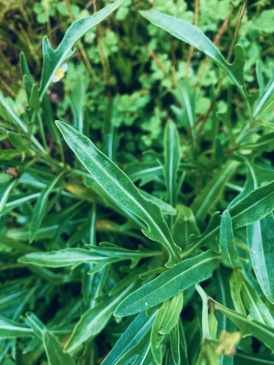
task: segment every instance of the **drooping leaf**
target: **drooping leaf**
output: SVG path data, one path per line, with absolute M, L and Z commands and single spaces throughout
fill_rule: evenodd
M 235 48 L 235 59 L 233 64 L 229 64 L 224 58 L 216 47 L 204 34 L 200 29 L 193 25 L 177 18 L 169 15 L 164 14 L 154 10 L 148 10 L 146 11 L 140 11 L 141 15 L 151 22 L 153 24 L 165 30 L 175 37 L 193 46 L 206 55 L 223 68 L 237 86 L 241 88 L 243 84 L 244 51 L 238 44 Z
M 143 222 L 142 230 L 145 235 L 152 240 L 161 243 L 166 249 L 170 256 L 168 265 L 171 265 L 179 261 L 180 248 L 174 242 L 168 227 L 158 206 L 142 197 L 138 190 L 127 176 L 123 172 L 119 167 L 106 157 L 102 152 L 98 150 L 92 142 L 86 137 L 67 124 L 58 121 L 56 123 L 63 135 L 67 143 L 93 178 L 100 186 L 108 198 L 116 204 L 124 207 L 135 216 Z
M 150 308 L 178 294 L 198 282 L 205 280 L 211 276 L 213 271 L 217 268 L 221 260 L 219 255 L 209 250 L 194 257 L 187 259 L 184 261 L 167 270 L 156 278 L 137 290 L 126 298 L 118 307 L 115 313 L 116 316 L 127 316 Z

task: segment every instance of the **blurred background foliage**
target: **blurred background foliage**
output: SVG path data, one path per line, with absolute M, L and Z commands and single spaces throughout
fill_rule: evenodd
M 203 123 L 201 134 L 205 136 L 211 123 L 212 113 L 207 116 L 207 123 L 201 120 L 210 108 L 213 98 L 215 111 L 222 112 L 228 96 L 227 89 L 229 81 L 225 82 L 221 71 L 197 51 L 171 37 L 165 32 L 149 24 L 138 14 L 138 10 L 152 8 L 197 24 L 217 45 L 222 53 L 231 60 L 231 41 L 238 21 L 242 3 L 240 0 L 179 1 L 165 0 L 126 0 L 114 15 L 85 35 L 69 63 L 67 76 L 62 83 L 52 84 L 49 91 L 50 98 L 54 105 L 56 117 L 73 122 L 73 103 L 75 86 L 85 94 L 83 108 L 86 128 L 100 141 L 99 130 L 109 117 L 115 127 L 123 127 L 123 151 L 121 161 L 134 160 L 133 152 L 138 154 L 145 148 L 161 148 L 162 141 L 159 137 L 163 131 L 163 126 L 168 118 L 177 118 L 180 127 L 184 128 L 182 115 L 183 111 L 181 102 L 182 80 L 189 80 L 195 108 L 195 124 L 197 129 Z M 8 1 L 0 1 L 1 12 L 0 53 L 2 66 L 0 70 L 1 88 L 8 95 L 15 98 L 19 113 L 23 113 L 26 102 L 20 78 L 19 55 L 22 50 L 26 54 L 33 77 L 39 79 L 42 53 L 41 45 L 43 36 L 47 34 L 53 45 L 58 45 L 66 30 L 72 22 L 90 14 L 111 2 L 107 1 L 57 1 L 44 0 L 40 2 L 28 0 Z M 244 49 L 246 55 L 245 76 L 249 86 L 257 88 L 255 77 L 255 65 L 257 60 L 262 60 L 264 76 L 269 76 L 269 63 L 273 56 L 274 11 L 270 1 L 249 1 L 243 16 L 237 39 Z M 232 91 L 233 103 L 241 108 L 241 101 Z M 195 148 L 197 153 L 205 147 L 197 139 Z

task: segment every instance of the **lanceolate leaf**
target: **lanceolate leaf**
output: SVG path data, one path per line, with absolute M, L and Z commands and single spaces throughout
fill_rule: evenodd
M 136 317 L 131 323 L 119 339 L 114 346 L 111 351 L 104 360 L 101 365 L 112 365 L 116 363 L 116 361 L 123 357 L 123 355 L 130 351 L 132 349 L 138 347 L 138 345 L 148 332 L 151 327 L 156 314 L 156 311 L 148 317 L 145 312 L 140 312 Z
M 274 180 L 272 182 L 256 189 L 251 192 L 231 208 L 229 212 L 232 218 L 233 224 L 234 229 L 253 223 L 263 218 L 269 214 L 273 210 L 274 204 Z
M 255 274 L 263 292 L 270 302 L 274 303 L 274 264 L 273 266 L 274 258 L 274 244 L 273 240 L 274 236 L 274 220 L 273 213 L 271 213 L 259 221 L 256 222 L 251 225 L 247 226 L 247 237 L 251 261 Z
M 179 261 L 180 248 L 174 242 L 170 232 L 159 207 L 150 201 L 148 201 L 140 194 L 138 190 L 129 178 L 124 174 L 122 170 L 110 160 L 100 151 L 93 144 L 87 137 L 81 134 L 72 127 L 59 121 L 56 123 L 69 146 L 92 176 L 95 181 L 99 184 L 105 193 L 108 199 L 114 201 L 116 205 L 122 205 L 132 214 L 141 219 L 144 224 L 141 228 L 147 237 L 162 244 L 170 254 L 169 266 Z
M 214 44 L 195 26 L 191 24 L 172 16 L 164 14 L 154 10 L 148 10 L 146 11 L 140 11 L 141 15 L 143 16 L 153 24 L 165 30 L 175 37 L 193 46 L 205 54 L 224 69 L 238 87 L 242 87 L 243 83 L 244 52 L 240 46 L 235 46 L 235 59 L 233 64 L 228 64 Z
M 59 267 L 76 266 L 82 263 L 94 263 L 97 272 L 97 265 L 100 267 L 105 265 L 124 260 L 132 260 L 132 267 L 136 266 L 139 260 L 143 258 L 157 255 L 157 251 L 141 250 L 132 250 L 124 249 L 114 245 L 106 243 L 104 246 L 90 246 L 89 249 L 73 248 L 69 248 L 57 251 L 43 252 L 34 252 L 20 257 L 19 262 L 26 264 L 28 264 L 46 267 L 58 268 Z
M 61 343 L 57 337 L 51 332 L 47 330 L 43 332 L 43 343 L 48 360 L 49 365 L 75 365 L 75 363 L 72 358 L 68 353 L 64 353 L 62 344 Z
M 194 201 L 192 205 L 192 209 L 196 216 L 197 220 L 203 220 L 210 211 L 210 208 L 215 204 L 223 190 L 227 182 L 239 164 L 239 162 L 233 161 L 229 161 L 219 172 L 216 172 L 213 177 L 205 186 L 197 197 Z
M 0 317 L 0 338 L 4 338 L 5 339 L 9 338 L 26 337 L 32 337 L 34 334 L 32 329 L 26 327 L 21 324 L 14 321 L 6 318 L 4 317 Z
M 31 225 L 31 232 L 30 241 L 31 243 L 34 239 L 39 229 L 44 217 L 46 213 L 47 203 L 49 195 L 52 191 L 52 190 L 64 172 L 60 174 L 50 183 L 48 185 L 41 193 L 35 205 Z
M 169 121 L 166 126 L 165 130 L 164 139 L 164 173 L 166 184 L 167 191 L 168 195 L 168 201 L 170 205 L 175 206 L 177 197 L 177 177 L 180 161 L 180 151 L 179 136 L 175 124 L 171 121 Z
M 229 212 L 225 210 L 222 215 L 221 221 L 220 232 L 220 236 L 219 240 L 221 251 L 223 261 L 224 265 L 226 265 L 233 268 L 237 267 L 241 267 L 240 261 L 239 259 L 237 250 L 235 245 L 233 233 L 232 222 Z
M 253 320 L 225 307 L 219 303 L 210 298 L 209 301 L 213 305 L 215 310 L 219 310 L 222 313 L 234 323 L 240 330 L 243 337 L 249 336 L 253 336 L 261 341 L 274 352 L 274 337 L 273 328 L 267 326 L 254 320 Z
M 200 282 L 209 278 L 214 270 L 219 266 L 221 260 L 220 256 L 209 250 L 208 251 L 196 256 L 196 257 L 187 259 L 164 272 L 155 279 L 149 282 L 126 298 L 118 307 L 115 314 L 117 316 L 127 316 L 150 308 L 178 294 L 196 283 Z
M 136 281 L 133 282 L 114 296 L 114 295 L 110 297 L 106 296 L 98 305 L 93 308 L 88 309 L 82 316 L 74 328 L 72 333 L 66 346 L 66 352 L 72 352 L 80 348 L 83 343 L 97 334 L 103 329 L 111 317 L 118 304 L 128 295 L 128 293 L 132 291 L 136 285 Z
M 73 53 L 72 48 L 77 41 L 89 30 L 104 20 L 108 16 L 118 7 L 122 4 L 123 0 L 119 0 L 114 3 L 107 6 L 93 15 L 88 17 L 83 18 L 73 23 L 67 31 L 62 41 L 56 50 L 53 50 L 49 40 L 46 36 L 43 40 L 43 56 L 44 54 L 42 73 L 41 86 L 40 84 L 39 95 L 41 101 L 43 96 L 49 85 L 54 75 L 57 71 L 62 65 Z

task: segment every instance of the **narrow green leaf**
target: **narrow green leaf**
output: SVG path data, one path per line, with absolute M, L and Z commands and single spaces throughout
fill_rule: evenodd
M 177 107 L 172 105 L 171 108 L 175 115 L 177 116 L 178 122 L 190 132 L 192 139 L 195 139 L 196 131 L 194 127 L 195 117 L 194 118 L 195 112 L 195 103 L 194 90 L 192 89 L 188 80 L 178 81 L 178 88 L 173 92 L 176 98 L 181 105 L 182 103 L 182 109 L 177 108 Z
M 148 317 L 145 312 L 140 312 L 135 318 L 127 328 L 104 360 L 101 365 L 113 365 L 127 353 L 132 349 L 136 349 L 141 341 L 147 334 L 151 327 L 156 314 L 156 311 Z M 123 359 L 126 361 L 126 358 Z
M 261 323 L 244 316 L 238 313 L 223 306 L 219 303 L 215 301 L 211 298 L 209 298 L 209 302 L 214 306 L 214 309 L 219 311 L 232 321 L 240 330 L 243 337 L 249 336 L 253 336 L 261 341 L 274 352 L 274 335 L 273 328 L 267 326 Z
M 258 321 L 263 323 L 268 326 L 274 328 L 274 320 L 272 314 L 271 314 L 269 309 L 263 301 L 260 296 L 255 289 L 250 286 L 246 281 L 243 281 L 242 286 L 242 294 L 243 302 L 248 311 L 252 318 Z
M 226 210 L 225 210 L 222 215 L 220 229 L 220 233 L 219 242 L 221 250 L 222 259 L 224 264 L 225 265 L 232 268 L 239 267 L 241 267 L 241 265 L 236 247 L 235 246 L 232 224 L 232 220 L 228 211 Z
M 151 350 L 151 344 L 148 332 L 141 340 L 137 345 L 133 347 L 126 353 L 121 357 L 119 359 L 115 364 L 116 365 L 126 365 L 124 364 L 131 365 L 150 365 L 154 364 L 154 359 Z
M 47 330 L 43 332 L 43 343 L 47 357 L 49 365 L 75 365 L 75 363 L 72 358 L 68 353 L 64 353 L 62 344 L 61 343 L 57 337 L 51 332 Z
M 177 206 L 176 204 L 177 214 L 176 219 L 174 224 L 172 228 L 172 233 L 175 241 L 178 245 L 184 249 L 189 245 L 190 241 L 190 235 L 194 235 L 198 236 L 200 232 L 199 231 L 195 218 L 194 214 L 190 208 L 180 204 L 178 204 Z
M 18 150 L 22 152 L 26 152 L 29 150 L 29 146 L 27 140 L 26 140 L 19 134 L 15 132 L 8 131 L 8 137 L 12 145 Z
M 69 146 L 92 176 L 94 180 L 98 183 L 105 193 L 108 199 L 112 201 L 118 206 L 122 206 L 145 224 L 142 227 L 145 235 L 152 240 L 160 243 L 166 248 L 169 253 L 170 257 L 168 265 L 172 265 L 180 260 L 179 255 L 181 250 L 174 242 L 170 232 L 159 207 L 146 199 L 141 195 L 136 187 L 123 171 L 96 148 L 94 144 L 86 137 L 67 124 L 57 121 L 56 123 Z
M 114 3 L 107 6 L 91 16 L 83 18 L 75 22 L 70 26 L 65 35 L 62 41 L 56 50 L 53 50 L 49 40 L 46 36 L 43 40 L 43 64 L 41 82 L 39 93 L 40 101 L 42 100 L 45 93 L 54 75 L 57 71 L 62 65 L 73 53 L 72 48 L 77 41 L 89 30 L 101 22 L 113 12 L 117 8 L 122 4 L 123 0 L 119 0 Z
M 196 198 L 192 204 L 191 207 L 193 211 L 196 216 L 197 220 L 204 220 L 207 214 L 209 214 L 211 209 L 219 198 L 223 191 L 226 184 L 239 165 L 239 162 L 233 161 L 228 161 L 220 171 L 216 172 L 213 177 L 205 186 L 200 193 Z
M 132 283 L 122 290 L 115 295 L 110 297 L 106 296 L 98 305 L 93 308 L 89 309 L 82 315 L 80 319 L 75 326 L 71 335 L 66 345 L 66 352 L 72 352 L 79 349 L 82 345 L 85 342 L 100 332 L 105 326 L 110 319 L 119 302 L 125 298 L 136 286 L 136 282 L 132 282 Z
M 74 267 L 83 263 L 92 263 L 96 265 L 93 271 L 98 270 L 97 265 L 100 267 L 116 262 L 124 260 L 131 260 L 132 262 L 131 268 L 135 267 L 138 263 L 140 259 L 147 257 L 153 257 L 157 254 L 157 251 L 151 251 L 143 249 L 133 250 L 125 249 L 109 243 L 100 244 L 102 246 L 89 246 L 89 249 L 73 248 L 69 248 L 57 251 L 41 252 L 34 252 L 20 257 L 18 261 L 25 264 L 37 265 L 37 266 L 57 268 L 61 267 L 74 266 Z M 159 251 L 158 254 L 161 254 Z
M 172 121 L 169 121 L 165 127 L 164 138 L 164 164 L 163 168 L 165 179 L 168 197 L 168 201 L 171 206 L 175 206 L 177 199 L 177 182 L 178 176 L 177 176 L 179 168 L 180 162 L 180 146 L 179 137 L 177 129 L 175 125 Z
M 57 182 L 64 173 L 64 170 L 63 172 L 53 179 L 54 180 L 50 183 L 48 185 L 41 193 L 35 205 L 32 218 L 30 233 L 30 243 L 34 240 L 37 233 L 40 227 L 46 213 L 47 207 L 47 203 L 49 196 Z
M 161 274 L 156 278 L 137 290 L 125 299 L 118 307 L 115 313 L 116 316 L 127 316 L 150 308 L 174 296 L 195 284 L 209 278 L 214 270 L 219 266 L 221 259 L 219 255 L 209 250 L 194 257 L 187 259 Z
M 188 257 L 189 253 L 191 252 L 195 252 L 195 249 L 206 246 L 217 252 L 219 251 L 218 238 L 219 231 L 220 227 L 220 214 L 219 212 L 215 212 L 212 216 L 211 220 L 208 225 L 205 231 L 201 235 L 197 236 L 193 234 L 190 237 L 189 241 L 190 243 L 187 249 L 183 252 L 183 257 Z
M 273 365 L 274 363 L 274 356 L 268 355 L 262 355 L 256 354 L 256 358 L 254 355 L 255 354 L 245 354 L 237 352 L 235 355 L 234 364 L 237 365 Z
M 273 267 L 274 257 L 273 241 L 274 233 L 274 220 L 273 213 L 270 213 L 262 219 L 246 227 L 247 231 L 247 239 L 250 250 L 249 252 L 253 268 L 259 284 L 263 292 L 267 298 L 270 302 L 274 303 L 274 284 L 273 280 L 274 276 L 274 265 Z M 273 210 L 273 204 L 272 207 Z
M 15 178 L 14 180 L 10 180 L 8 183 L 2 184 L 0 186 L 0 212 L 1 214 L 4 208 L 10 193 L 13 188 L 17 183 L 17 181 Z
M 35 334 L 33 334 L 33 330 L 30 328 L 26 327 L 19 323 L 1 316 L 0 319 L 0 338 L 5 339 L 11 338 L 26 337 L 31 337 Z
M 183 301 L 184 297 L 183 293 L 179 293 L 171 299 L 172 300 L 167 301 L 168 305 L 165 309 L 164 313 L 162 313 L 161 325 L 159 328 L 159 333 L 164 335 L 170 333 L 171 330 L 177 325 L 183 306 Z
M 157 314 L 152 326 L 150 337 L 151 350 L 154 360 L 154 364 L 157 365 L 161 365 L 163 362 L 164 350 L 164 346 L 163 342 L 164 340 L 164 336 L 160 333 L 160 329 L 162 320 L 162 316 L 164 316 L 166 311 L 166 307 L 169 305 L 168 301 L 167 301 L 162 304 L 161 308 L 157 311 Z
M 177 324 L 171 331 L 169 335 L 170 337 L 170 346 L 171 350 L 172 358 L 175 364 L 178 365 L 182 363 L 181 360 L 181 341 L 179 328 L 179 324 Z
M 267 216 L 273 210 L 274 204 L 274 180 L 272 182 L 262 186 L 252 191 L 241 200 L 229 210 L 233 223 L 233 228 L 236 229 L 246 225 L 251 224 Z
M 148 10 L 146 11 L 140 11 L 141 15 L 151 22 L 153 24 L 163 29 L 175 37 L 193 46 L 205 54 L 223 68 L 237 86 L 241 88 L 243 84 L 244 53 L 242 49 L 239 45 L 235 47 L 235 59 L 233 64 L 228 64 L 214 44 L 195 26 L 177 18 L 154 10 Z
M 12 108 L 7 102 L 3 96 L 1 92 L 0 93 L 0 107 L 2 104 L 2 108 L 3 106 L 5 112 L 9 118 L 10 119 L 25 133 L 27 134 L 28 132 L 28 128 L 24 122 L 19 118 L 13 110 Z M 46 154 L 47 154 L 43 147 L 42 146 L 32 134 L 30 137 L 30 139 L 37 148 L 39 148 L 40 151 Z

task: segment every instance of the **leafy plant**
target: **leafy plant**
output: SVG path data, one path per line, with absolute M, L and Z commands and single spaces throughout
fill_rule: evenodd
M 274 289 L 273 283 L 274 191 L 274 173 L 270 158 L 273 147 L 273 127 L 269 122 L 273 116 L 273 77 L 271 67 L 269 81 L 265 83 L 263 63 L 257 62 L 256 73 L 259 89 L 249 91 L 245 75 L 245 53 L 240 43 L 234 47 L 234 59 L 231 64 L 213 42 L 201 30 L 184 19 L 158 11 L 168 3 L 160 2 L 159 9 L 138 10 L 130 1 L 119 0 L 104 7 L 90 16 L 79 19 L 70 26 L 55 50 L 46 36 L 43 40 L 43 64 L 39 86 L 32 75 L 24 53 L 20 58 L 27 109 L 17 109 L 17 102 L 0 93 L 2 164 L 0 206 L 1 215 L 0 248 L 1 255 L 0 338 L 0 361 L 4 364 L 142 364 L 273 364 L 274 341 L 273 337 Z M 74 44 L 96 26 L 106 91 L 120 82 L 112 80 L 110 64 L 118 63 L 113 67 L 125 90 L 98 101 L 98 95 L 103 96 L 101 84 L 92 93 L 87 82 L 87 66 L 73 64 Z M 157 57 L 157 40 L 172 37 L 188 44 L 213 61 L 210 70 L 216 88 L 209 88 L 206 79 L 198 84 L 197 77 L 178 80 L 179 68 L 184 67 L 185 75 L 189 75 L 190 62 L 180 63 L 178 69 L 166 57 L 166 52 Z M 64 89 L 65 94 L 56 110 L 52 93 L 48 93 L 51 83 L 64 77 L 65 62 L 69 63 Z M 134 70 L 126 61 L 126 42 L 136 60 L 142 92 L 134 90 Z M 147 32 L 148 46 L 133 43 L 135 32 L 140 23 Z M 102 22 L 117 10 L 115 24 L 126 38 L 110 25 L 103 36 Z M 145 78 L 149 54 L 155 63 L 150 79 Z M 38 4 L 36 8 L 39 23 L 48 21 Z M 94 110 L 99 119 L 92 125 L 88 111 Z M 127 24 L 127 17 L 138 18 L 131 30 Z M 65 14 L 63 8 L 52 6 L 52 17 L 56 10 Z M 173 60 L 181 53 L 179 45 L 173 52 Z M 270 12 L 262 12 L 258 19 L 271 16 Z M 146 120 L 151 104 L 155 113 Z M 200 72 L 194 64 L 190 73 Z M 140 144 L 139 138 L 141 130 L 144 134 Z M 154 92 L 158 99 L 152 103 Z M 223 1 L 224 8 L 231 3 Z M 213 15 L 206 11 L 205 18 Z M 169 66 L 175 69 L 169 74 Z M 108 45 L 106 53 L 103 43 Z

